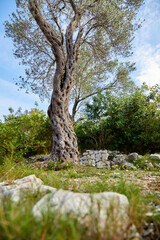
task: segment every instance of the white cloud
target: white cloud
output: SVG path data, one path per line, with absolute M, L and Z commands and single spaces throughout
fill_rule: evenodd
M 156 31 L 156 30 L 160 29 L 160 16 L 159 18 L 160 12 L 160 1 L 158 0 L 146 0 L 144 5 L 140 10 L 138 16 L 139 20 L 140 18 L 142 22 L 143 20 L 142 26 L 138 32 L 136 34 L 135 44 L 143 44 L 144 40 L 146 42 L 153 41 L 155 37 L 154 35 L 153 37 L 153 33 L 156 34 L 156 32 L 157 32 L 157 37 L 159 36 L 159 32 Z
M 147 0 L 144 6 L 141 11 L 140 10 L 139 16 L 141 19 L 145 19 L 145 21 L 142 25 L 142 28 L 137 32 L 136 37 L 134 42 L 135 46 L 135 53 L 133 57 L 133 59 L 136 63 L 137 69 L 136 78 L 136 82 L 140 83 L 141 84 L 145 81 L 148 85 L 152 86 L 156 84 L 160 84 L 160 34 L 159 36 L 160 28 L 160 1 L 158 0 Z
M 145 44 L 145 45 L 138 48 L 135 55 L 135 60 L 137 64 L 139 70 L 136 78 L 141 84 L 145 81 L 148 85 L 152 86 L 156 84 L 160 84 L 160 45 L 158 45 L 155 47 L 153 47 L 149 44 Z

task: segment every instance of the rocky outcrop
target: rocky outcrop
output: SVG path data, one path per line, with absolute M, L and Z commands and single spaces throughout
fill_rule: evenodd
M 143 156 L 138 154 L 139 153 L 131 153 L 127 155 L 125 154 L 120 153 L 119 151 L 99 150 L 100 151 L 94 150 L 87 150 L 87 151 L 83 153 L 79 160 L 80 165 L 89 165 L 98 168 L 98 169 L 105 168 L 109 170 L 112 169 L 120 168 L 121 169 L 134 169 L 144 167 L 151 169 L 154 168 L 160 169 L 160 154 L 152 154 L 148 157 L 147 157 L 143 163 L 143 167 L 141 163 L 139 167 L 137 164 L 137 161 L 144 157 Z M 158 161 L 159 162 L 154 164 L 154 165 L 149 161 L 153 159 Z

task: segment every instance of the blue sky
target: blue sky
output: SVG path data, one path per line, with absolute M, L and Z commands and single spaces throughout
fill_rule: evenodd
M 20 106 L 23 110 L 30 110 L 30 109 L 35 107 L 35 101 L 38 102 L 39 108 L 39 109 L 43 109 L 46 113 L 49 103 L 50 102 L 45 101 L 42 103 L 37 95 L 36 95 L 32 93 L 27 94 L 26 95 L 25 90 L 18 90 L 18 88 L 15 84 L 16 80 L 18 80 L 20 75 L 24 75 L 24 70 L 23 66 L 19 65 L 19 60 L 15 59 L 13 55 L 13 45 L 12 40 L 8 38 L 4 38 L 4 33 L 5 33 L 4 29 L 3 22 L 8 19 L 9 14 L 15 11 L 16 7 L 15 0 L 0 0 L 0 119 L 3 120 L 3 115 L 7 115 L 9 113 L 8 108 L 11 107 L 16 111 Z
M 4 31 L 3 22 L 8 19 L 8 15 L 15 10 L 16 6 L 15 4 L 15 0 L 0 0 L 0 119 L 3 119 L 3 115 L 9 114 L 8 110 L 9 106 L 16 110 L 20 107 L 24 110 L 33 108 L 35 101 L 37 101 L 40 109 L 42 109 L 46 112 L 49 103 L 46 101 L 42 103 L 39 99 L 39 97 L 32 93 L 26 94 L 24 89 L 19 91 L 15 83 L 20 75 L 24 75 L 24 71 L 23 67 L 19 65 L 19 60 L 15 59 L 12 53 L 13 45 L 11 40 L 7 38 L 4 38 Z M 141 84 L 145 82 L 150 85 L 153 85 L 157 83 L 160 84 L 160 16 L 160 0 L 146 0 L 144 5 L 139 14 L 139 18 L 144 19 L 146 21 L 142 24 L 142 28 L 136 32 L 135 37 L 134 44 L 135 48 L 134 50 L 134 54 L 132 58 L 136 63 L 137 69 L 133 76 L 136 83 Z

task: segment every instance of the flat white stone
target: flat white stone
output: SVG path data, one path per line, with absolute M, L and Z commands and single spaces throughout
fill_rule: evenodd
M 95 154 L 99 154 L 99 151 L 95 150 L 94 151 Z
M 96 164 L 94 159 L 93 161 L 92 159 L 91 164 L 91 165 L 95 167 Z
M 99 152 L 97 155 L 96 153 L 96 158 L 99 159 L 101 159 L 101 155 L 102 156 Z
M 102 154 L 102 161 L 107 161 L 109 156 L 109 154 L 107 152 L 106 154 Z
M 88 155 L 88 153 L 84 152 L 83 155 L 84 156 Z
M 90 159 L 95 159 L 95 154 L 91 154 L 90 157 Z
M 96 158 L 95 161 L 97 164 L 100 160 L 101 162 L 101 158 Z
M 108 217 L 108 213 L 112 213 L 113 216 L 115 216 L 117 222 L 121 223 L 123 220 L 123 224 L 127 224 L 127 218 L 128 220 L 127 212 L 129 204 L 127 197 L 123 195 L 117 193 L 111 192 L 107 192 L 91 194 L 87 193 L 75 193 L 68 191 L 63 190 L 59 190 L 54 193 L 47 194 L 34 206 L 32 212 L 35 218 L 41 220 L 43 215 L 43 214 L 47 213 L 48 210 L 52 212 L 56 211 L 63 215 L 69 214 L 77 216 L 81 220 L 85 221 L 85 217 L 96 217 L 98 222 L 99 227 L 103 229 L 105 227 L 105 223 Z
M 86 156 L 84 156 L 79 159 L 82 161 L 84 161 L 88 159 Z

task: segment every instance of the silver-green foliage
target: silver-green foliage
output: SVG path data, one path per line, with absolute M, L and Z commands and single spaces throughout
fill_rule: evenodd
M 54 30 L 59 39 L 64 46 L 64 43 L 66 27 L 73 16 L 74 8 L 70 7 L 74 5 L 82 10 L 82 16 L 73 40 L 76 40 L 76 35 L 82 27 L 84 30 L 80 50 L 79 63 L 75 77 L 75 83 L 79 85 L 79 80 L 82 88 L 81 91 L 80 99 L 87 96 L 88 89 L 90 94 L 97 90 L 106 87 L 103 83 L 106 78 L 106 73 L 112 71 L 118 55 L 125 57 L 129 56 L 131 53 L 131 43 L 133 39 L 133 35 L 135 30 L 140 27 L 140 24 L 135 21 L 138 9 L 142 4 L 144 0 L 118 0 L 120 1 L 112 0 L 108 1 L 100 0 L 99 1 L 93 0 L 79 0 L 75 1 L 61 0 L 39 0 L 43 16 Z M 17 0 L 17 11 L 11 15 L 10 20 L 5 22 L 6 34 L 9 37 L 13 39 L 15 49 L 14 50 L 14 54 L 17 58 L 21 59 L 22 63 L 26 68 L 26 78 L 21 77 L 21 79 L 19 83 L 21 87 L 27 87 L 31 88 L 33 92 L 38 93 L 42 98 L 48 96 L 53 84 L 53 78 L 55 67 L 55 58 L 50 45 L 41 31 L 37 26 L 27 7 L 28 1 L 26 0 Z M 83 60 L 86 68 L 85 70 L 86 76 L 79 75 L 79 70 L 82 74 L 84 67 Z M 89 65 L 88 62 L 88 58 L 83 56 L 85 55 L 89 56 Z M 104 79 L 99 84 L 100 79 Z M 74 90 L 72 96 L 75 96 Z M 90 87 L 92 83 L 93 87 Z

